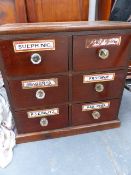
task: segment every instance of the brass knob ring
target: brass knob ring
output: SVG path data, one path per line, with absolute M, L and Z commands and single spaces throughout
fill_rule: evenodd
M 109 50 L 105 49 L 100 49 L 99 52 L 99 57 L 104 60 L 108 58 L 109 56 Z

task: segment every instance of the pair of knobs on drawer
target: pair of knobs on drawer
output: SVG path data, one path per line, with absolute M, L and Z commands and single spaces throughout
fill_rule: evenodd
M 36 98 L 39 99 L 44 99 L 46 94 L 45 94 L 44 90 L 40 89 L 36 91 Z M 95 86 L 96 93 L 97 92 L 103 92 L 104 90 L 104 85 L 99 83 L 98 82 Z
M 41 54 L 35 53 L 31 56 L 31 62 L 34 64 L 40 64 L 42 60 L 42 57 L 39 55 Z M 99 52 L 99 57 L 102 59 L 107 59 L 109 56 L 109 51 L 106 49 L 100 49 Z
M 96 120 L 98 120 L 101 116 L 100 112 L 96 111 L 93 111 L 92 113 L 92 117 Z M 48 122 L 47 118 L 42 118 L 40 121 L 40 126 L 44 127 L 48 126 Z
M 44 99 L 46 94 L 45 94 L 44 90 L 40 89 L 36 91 L 36 98 L 39 99 Z M 104 85 L 99 83 L 98 82 L 95 86 L 96 93 L 97 92 L 103 92 L 104 90 Z

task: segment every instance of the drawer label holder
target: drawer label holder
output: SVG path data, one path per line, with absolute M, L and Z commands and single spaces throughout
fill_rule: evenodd
M 59 108 L 55 108 L 51 109 L 46 109 L 42 110 L 32 111 L 27 112 L 27 114 L 28 118 L 34 118 L 45 117 L 50 116 L 59 115 Z
M 53 78 L 49 79 L 45 79 L 33 80 L 28 80 L 20 82 L 22 83 L 22 89 L 29 89 L 40 88 L 53 87 L 57 87 L 58 85 L 58 78 Z
M 84 75 L 83 78 L 83 83 L 87 83 L 100 82 L 109 81 L 113 81 L 115 78 L 115 73 L 105 73 L 103 74 L 98 74 Z
M 86 41 L 85 47 L 88 48 L 96 48 L 102 46 L 112 46 L 110 45 L 119 46 L 121 43 L 121 36 L 117 37 L 113 37 L 103 38 L 104 37 L 92 39 L 88 38 Z
M 110 106 L 110 102 L 108 101 L 109 102 L 104 102 L 94 103 L 82 105 L 82 111 L 88 111 L 100 109 L 107 108 L 111 107 Z
M 55 40 L 33 40 L 31 41 L 15 41 L 13 42 L 14 52 L 31 52 L 36 51 L 51 50 L 55 50 Z

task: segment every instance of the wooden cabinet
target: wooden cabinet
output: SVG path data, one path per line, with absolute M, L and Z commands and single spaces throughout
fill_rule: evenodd
M 62 22 L 58 23 L 27 24 L 2 25 L 0 29 L 0 56 L 1 68 L 13 115 L 15 120 L 17 131 L 17 143 L 63 136 L 87 132 L 112 128 L 120 126 L 120 122 L 118 118 L 118 113 L 125 81 L 129 56 L 129 52 L 130 40 L 129 40 L 131 25 L 127 23 L 122 23 L 118 25 L 114 22 Z

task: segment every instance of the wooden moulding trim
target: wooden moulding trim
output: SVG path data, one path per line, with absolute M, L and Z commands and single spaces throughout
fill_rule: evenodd
M 84 125 L 71 127 L 65 128 L 54 130 L 38 132 L 31 133 L 25 134 L 21 134 L 17 135 L 16 139 L 16 143 L 18 144 L 23 143 L 35 141 L 47 139 L 51 139 L 61 137 L 79 134 L 91 132 L 104 130 L 107 129 L 116 128 L 120 126 L 120 121 L 118 120 L 112 120 L 114 121 L 109 121 L 98 123 L 88 125 Z
M 80 21 L 78 22 L 52 22 L 34 23 L 23 23 L 11 24 L 7 24 L 1 25 L 0 30 L 0 35 L 13 34 L 20 34 L 25 33 L 23 34 L 30 33 L 35 33 L 52 32 L 50 33 L 57 32 L 71 32 L 86 31 L 90 31 L 107 30 L 114 30 L 127 29 L 131 29 L 131 23 L 126 22 L 122 22 L 102 21 L 86 22 L 88 21 Z

